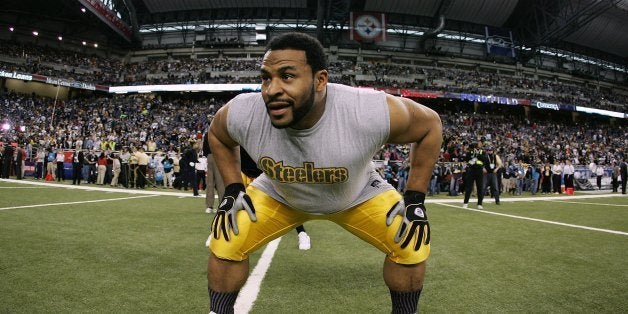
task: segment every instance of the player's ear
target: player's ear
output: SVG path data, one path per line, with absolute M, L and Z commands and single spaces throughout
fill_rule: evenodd
M 314 75 L 314 82 L 316 91 L 319 92 L 324 91 L 326 86 L 328 82 L 328 73 L 326 69 L 324 69 L 317 71 Z

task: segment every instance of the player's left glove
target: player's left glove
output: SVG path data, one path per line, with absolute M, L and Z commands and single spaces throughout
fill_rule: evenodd
M 244 184 L 239 183 L 235 183 L 228 185 L 225 189 L 225 193 L 222 199 L 221 203 L 212 223 L 213 237 L 219 239 L 221 232 L 226 241 L 230 241 L 229 232 L 231 229 L 235 235 L 239 235 L 239 231 L 236 218 L 237 211 L 242 210 L 246 210 L 252 222 L 257 221 L 253 204 L 250 197 L 245 192 Z
M 403 220 L 395 236 L 394 240 L 397 244 L 403 239 L 401 246 L 402 249 L 406 248 L 416 236 L 418 230 L 418 235 L 415 242 L 414 250 L 418 251 L 423 243 L 427 245 L 430 243 L 430 229 L 425 206 L 424 207 L 425 193 L 414 191 L 406 191 L 404 194 L 404 199 L 391 208 L 387 214 L 387 218 L 386 222 L 387 226 L 391 225 L 396 215 L 402 216 Z M 422 240 L 425 235 L 425 241 Z

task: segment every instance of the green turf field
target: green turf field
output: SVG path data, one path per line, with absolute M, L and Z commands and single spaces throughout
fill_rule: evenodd
M 204 245 L 211 215 L 204 214 L 204 198 L 131 194 L 122 189 L 117 192 L 78 190 L 47 186 L 35 186 L 0 180 L 0 313 L 73 313 L 96 312 L 134 313 L 207 313 L 206 266 L 208 252 Z M 513 201 L 506 197 L 500 207 L 486 201 L 484 211 L 465 210 L 460 207 L 462 202 L 441 202 L 430 199 L 427 206 L 432 230 L 432 251 L 420 304 L 421 312 L 448 313 L 472 312 L 479 313 L 511 312 L 570 313 L 619 313 L 628 310 L 628 196 L 579 199 L 566 196 L 557 201 L 540 196 L 531 201 Z M 298 251 L 296 232 L 283 236 L 250 313 L 390 313 L 390 301 L 382 276 L 383 255 L 335 225 L 324 221 L 313 221 L 305 224 L 312 241 L 312 250 Z M 262 253 L 262 249 L 251 257 L 252 270 Z

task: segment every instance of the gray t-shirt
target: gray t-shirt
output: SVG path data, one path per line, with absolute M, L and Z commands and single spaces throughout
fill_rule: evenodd
M 272 126 L 260 93 L 239 94 L 229 105 L 227 126 L 230 136 L 246 150 L 263 172 L 252 184 L 278 201 L 295 209 L 315 214 L 326 214 L 345 210 L 361 203 L 385 191 L 393 189 L 375 170 L 372 160 L 373 155 L 386 143 L 390 130 L 389 112 L 385 94 L 382 92 L 329 83 L 327 87 L 326 109 L 320 120 L 311 129 L 297 130 L 289 128 L 277 129 Z

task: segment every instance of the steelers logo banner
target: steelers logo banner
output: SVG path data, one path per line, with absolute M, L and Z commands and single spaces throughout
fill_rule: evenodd
M 350 12 L 350 22 L 351 28 L 350 35 L 350 39 L 353 40 L 365 42 L 371 42 L 386 41 L 386 18 L 385 14 L 381 13 L 355 12 Z

